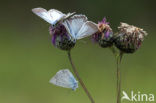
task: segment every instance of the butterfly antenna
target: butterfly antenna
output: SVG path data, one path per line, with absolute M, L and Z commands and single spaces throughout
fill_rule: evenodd
M 72 13 L 63 20 L 64 21 L 73 16 L 77 13 L 75 12 Z
M 54 27 L 55 27 L 62 21 L 63 22 L 69 18 L 75 15 L 77 13 L 75 12 L 71 13 L 70 15 L 65 18 L 60 19 L 55 25 Z
M 71 13 L 71 15 L 67 18 L 69 18 L 75 15 L 77 13 L 75 12 Z

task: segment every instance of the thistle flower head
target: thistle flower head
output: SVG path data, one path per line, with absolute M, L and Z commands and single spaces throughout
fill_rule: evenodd
M 115 43 L 116 47 L 120 49 L 122 51 L 126 53 L 132 53 L 136 51 L 141 45 L 143 41 L 145 36 L 147 36 L 146 30 L 145 32 L 143 29 L 142 29 L 132 25 L 130 25 L 126 23 L 121 23 L 119 27 L 118 26 L 119 32 L 115 39 Z
M 102 47 L 107 47 L 112 46 L 113 42 L 113 32 L 111 28 L 112 27 L 110 27 L 108 22 L 106 22 L 106 18 L 102 18 L 104 19 L 100 22 L 98 22 L 98 33 L 97 31 L 94 35 L 93 33 L 93 37 L 92 35 L 94 41 L 100 43 L 98 44 Z
M 51 26 L 49 28 L 50 35 L 52 36 L 52 44 L 56 47 L 61 49 L 62 50 L 69 50 L 74 47 L 75 43 L 75 41 L 73 40 L 71 40 L 71 38 L 68 33 L 65 27 L 63 26 L 65 25 L 59 24 L 55 27 Z

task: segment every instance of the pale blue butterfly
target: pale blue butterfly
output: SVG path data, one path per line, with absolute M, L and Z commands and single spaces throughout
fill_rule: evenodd
M 63 70 L 58 71 L 54 77 L 53 76 L 49 82 L 57 86 L 63 87 L 66 88 L 71 88 L 72 90 L 76 90 L 77 87 L 78 89 L 78 82 L 74 77 L 72 73 L 67 69 L 63 69 Z
M 76 40 L 79 39 L 89 36 L 97 32 L 98 30 L 97 24 L 95 24 L 95 23 L 91 21 L 87 21 L 87 17 L 84 15 L 75 15 L 75 12 L 66 14 L 64 14 L 61 12 L 55 9 L 50 9 L 48 12 L 46 9 L 42 8 L 36 8 L 32 9 L 33 14 L 34 13 L 49 23 L 53 26 L 54 26 L 59 23 L 63 23 L 63 24 L 66 28 L 72 39 Z M 74 15 L 76 16 L 73 16 Z
M 62 12 L 55 9 L 50 9 L 48 12 L 46 9 L 42 8 L 38 7 L 40 8 L 36 8 L 32 9 L 32 12 L 36 14 L 36 15 L 40 17 L 49 23 L 54 26 L 55 25 L 60 22 L 62 22 L 75 14 L 75 12 L 71 13 L 68 13 L 67 15 L 63 13 Z
M 75 15 L 71 17 L 67 20 L 62 23 L 66 28 L 66 29 L 72 38 L 76 40 L 78 39 L 82 39 L 83 38 L 91 35 L 97 32 L 98 31 L 98 27 L 97 24 L 93 23 L 95 22 L 89 21 L 88 21 L 86 16 L 84 15 Z

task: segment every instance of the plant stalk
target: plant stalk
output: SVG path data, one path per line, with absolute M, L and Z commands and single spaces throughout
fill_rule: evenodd
M 75 67 L 75 66 L 72 60 L 70 51 L 68 51 L 68 57 L 70 62 L 75 75 L 76 75 L 77 78 L 80 84 L 88 97 L 90 99 L 91 103 L 95 103 L 94 100 L 89 92 L 86 87 L 79 75 L 79 74 L 76 68 Z
M 123 54 L 121 51 L 119 55 L 117 58 L 117 103 L 121 103 L 121 72 L 120 67 Z

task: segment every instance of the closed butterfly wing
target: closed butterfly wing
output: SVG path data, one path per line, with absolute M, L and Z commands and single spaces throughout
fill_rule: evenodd
M 53 9 L 52 9 L 48 11 L 46 9 L 42 8 L 35 8 L 33 9 L 32 10 L 33 14 L 34 13 L 49 23 L 53 25 L 55 25 L 59 20 L 65 16 L 66 15 L 61 12 L 57 10 Z
M 73 88 L 71 89 L 76 90 L 77 87 L 78 89 L 78 84 L 76 80 L 72 74 L 68 69 L 66 69 L 58 71 L 54 77 L 50 80 L 50 84 L 51 83 L 58 86 L 66 88 Z
M 87 21 L 87 17 L 84 15 L 74 15 L 74 16 L 64 21 L 63 24 L 66 28 L 69 34 L 75 39 L 76 39 L 76 36 L 79 31 L 84 23 Z
M 85 37 L 89 36 L 97 32 L 98 30 L 97 24 L 93 23 L 95 22 L 88 21 L 84 24 L 83 25 L 80 30 L 76 36 L 77 39 L 81 39 Z
M 52 19 L 55 25 L 58 21 L 59 21 L 65 17 L 66 17 L 66 15 L 59 11 L 55 9 L 52 9 L 48 11 L 48 13 Z

